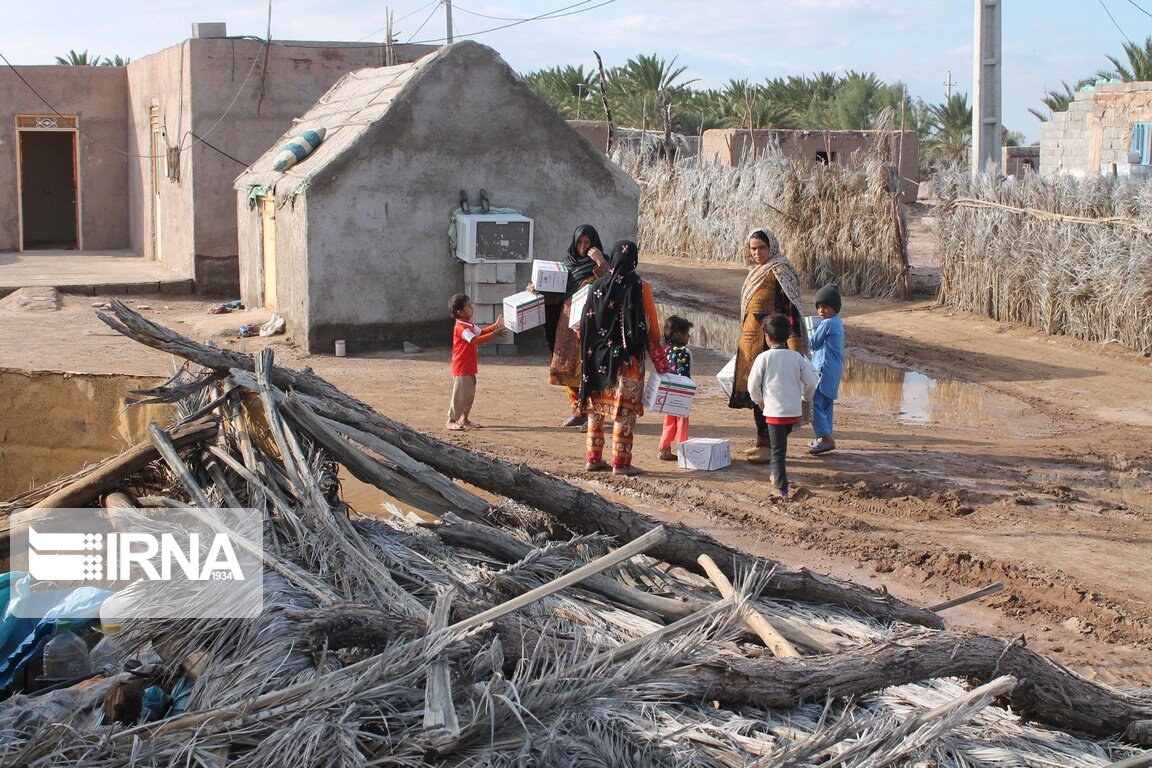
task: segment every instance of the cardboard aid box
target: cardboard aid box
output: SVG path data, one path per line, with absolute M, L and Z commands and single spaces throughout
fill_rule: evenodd
M 650 375 L 645 388 L 643 402 L 645 408 L 654 411 L 676 416 L 688 416 L 696 390 L 696 385 L 689 377 L 668 373 L 662 374 L 654 372 Z
M 568 272 L 563 263 L 556 261 L 534 260 L 532 268 L 531 280 L 536 290 L 546 292 L 564 292 L 567 286 Z
M 726 395 L 730 398 L 733 390 L 736 371 L 736 356 L 734 355 L 716 375 L 716 380 Z
M 569 314 L 569 327 L 575 330 L 579 330 L 583 315 L 586 307 L 590 289 L 590 284 L 582 287 L 573 294 L 570 305 Z
M 503 313 L 506 327 L 513 332 L 519 333 L 544 324 L 545 318 L 544 297 L 531 291 L 523 291 L 504 298 L 503 304 Z
M 730 443 L 728 439 L 708 438 L 692 438 L 679 443 L 677 452 L 678 456 L 677 463 L 680 468 L 712 471 L 731 465 Z

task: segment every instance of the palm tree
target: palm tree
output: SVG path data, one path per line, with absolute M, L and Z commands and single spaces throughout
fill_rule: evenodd
M 1131 41 L 1123 43 L 1123 47 L 1128 60 L 1126 66 L 1115 57 L 1110 55 L 1105 57 L 1115 66 L 1115 72 L 1102 72 L 1097 75 L 1109 79 L 1117 77 L 1124 82 L 1141 82 L 1152 81 L 1152 36 L 1148 36 L 1142 46 Z
M 539 97 L 551 105 L 564 118 L 573 119 L 593 117 L 596 113 L 594 95 L 598 92 L 597 77 L 593 70 L 585 71 L 583 66 L 574 67 L 569 65 L 553 67 L 524 75 L 523 79 Z
M 122 67 L 126 66 L 130 63 L 131 59 L 117 55 L 111 58 L 106 57 L 100 62 L 100 66 L 113 67 Z
M 1081 81 L 1075 88 L 1062 81 L 1063 92 L 1055 90 L 1049 90 L 1041 101 L 1049 110 L 1047 115 L 1034 108 L 1029 108 L 1029 112 L 1043 122 L 1047 122 L 1055 112 L 1067 111 L 1070 103 L 1074 100 L 1076 90 L 1089 81 Z
M 613 68 L 609 75 L 610 88 L 619 107 L 614 104 L 612 112 L 619 114 L 621 121 L 647 128 L 652 123 L 658 124 L 662 105 L 666 102 L 677 104 L 690 98 L 691 91 L 689 87 L 696 79 L 684 81 L 680 79 L 688 67 L 675 67 L 675 57 L 669 62 L 658 56 L 640 54 L 625 63 L 622 67 Z
M 936 129 L 929 140 L 929 152 L 931 157 L 941 162 L 962 164 L 966 162 L 971 143 L 972 131 L 972 110 L 968 103 L 968 94 L 956 93 L 942 103 L 928 106 Z
M 69 50 L 65 57 L 56 56 L 55 60 L 58 65 L 71 66 L 96 66 L 100 65 L 101 57 L 97 55 L 90 55 L 87 50 L 78 53 L 74 50 Z

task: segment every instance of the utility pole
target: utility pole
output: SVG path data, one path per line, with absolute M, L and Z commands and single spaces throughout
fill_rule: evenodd
M 973 114 L 971 172 L 975 178 L 989 161 L 1000 163 L 1001 144 L 1001 0 L 975 0 L 973 87 Z
M 950 100 L 952 93 L 952 87 L 958 84 L 954 81 L 952 79 L 950 70 L 947 70 L 947 76 L 946 80 L 943 84 L 946 86 L 946 99 Z
M 446 41 L 448 45 L 453 44 L 452 4 L 451 0 L 443 0 L 446 11 Z

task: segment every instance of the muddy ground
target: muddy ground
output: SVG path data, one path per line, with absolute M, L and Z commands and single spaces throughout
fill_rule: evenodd
M 271 342 L 288 365 L 311 368 L 379 411 L 453 443 L 550 472 L 613 496 L 663 519 L 685 522 L 748 550 L 887 589 L 912 602 L 928 606 L 998 580 L 1006 583 L 1003 593 L 943 613 L 949 626 L 1026 637 L 1030 646 L 1095 679 L 1144 687 L 1152 684 L 1147 650 L 1152 647 L 1152 440 L 1152 362 L 1113 344 L 1090 344 L 947 310 L 926 299 L 910 302 L 845 298 L 848 351 L 858 364 L 835 413 L 839 450 L 823 457 L 806 456 L 807 429 L 794 437 L 789 467 L 798 498 L 781 504 L 771 497 L 766 467 L 738 462 L 718 473 L 687 472 L 656 460 L 659 417 L 646 415 L 639 424 L 635 460 L 648 474 L 628 479 L 583 474 L 583 434 L 557 427 L 567 408 L 563 391 L 548 385 L 544 354 L 482 359 L 475 418 L 487 427 L 462 434 L 442 429 L 451 386 L 447 346 L 413 354 L 394 352 L 338 357 L 304 354 L 284 337 L 242 342 L 249 351 Z M 29 312 L 0 305 L 0 379 L 30 381 L 13 370 L 162 376 L 172 363 L 169 357 L 118 337 L 95 319 L 92 298 L 66 297 L 59 312 Z M 648 258 L 643 269 L 663 304 L 734 316 L 742 269 Z M 734 452 L 750 443 L 753 431 L 749 412 L 729 410 L 714 377 L 727 355 L 702 349 L 696 351 L 694 375 L 701 388 L 692 416 L 692 435 L 732 438 Z M 267 315 L 256 311 L 215 317 L 204 300 L 159 296 L 132 299 L 147 316 L 190 335 L 239 349 L 234 328 Z M 11 456 L 26 437 L 10 423 L 3 433 L 4 450 Z M 361 488 L 349 485 L 357 506 L 370 513 L 376 500 Z M 61 451 L 59 472 L 71 471 L 76 458 Z M 75 438 L 64 430 L 54 437 L 62 447 Z M 5 395 L 5 412 L 20 405 Z

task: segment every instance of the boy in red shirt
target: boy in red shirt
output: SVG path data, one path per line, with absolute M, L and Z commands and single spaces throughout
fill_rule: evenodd
M 450 298 L 450 310 L 456 320 L 453 331 L 452 372 L 454 379 L 452 398 L 446 428 L 455 431 L 482 427 L 477 423 L 470 421 L 468 417 L 475 398 L 478 363 L 477 348 L 499 337 L 507 336 L 502 315 L 491 325 L 481 330 L 471 322 L 474 312 L 473 303 L 467 295 L 458 293 Z

